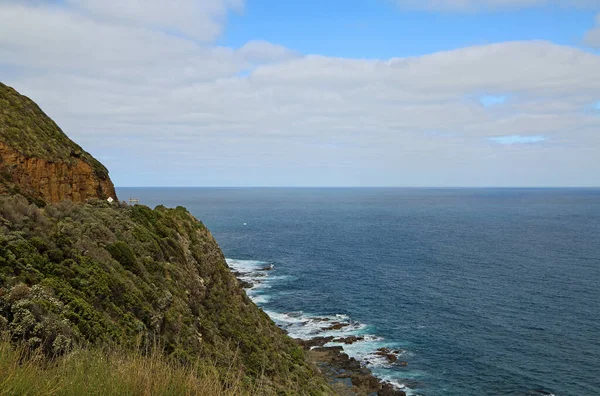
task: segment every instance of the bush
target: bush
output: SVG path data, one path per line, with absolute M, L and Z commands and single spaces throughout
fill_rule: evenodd
M 262 394 L 329 394 L 326 383 L 305 360 L 302 351 L 261 311 L 250 301 L 224 261 L 224 256 L 207 229 L 184 208 L 170 209 L 159 207 L 153 210 L 144 206 L 117 206 L 93 201 L 86 204 L 60 203 L 40 209 L 20 197 L 0 197 L 0 327 L 8 332 L 13 341 L 21 340 L 51 357 L 67 353 L 70 349 L 88 346 L 116 345 L 127 350 L 145 349 L 159 343 L 165 355 L 183 364 L 191 364 L 199 359 L 215 369 L 221 381 L 229 383 L 231 373 L 263 385 Z
M 112 258 L 119 262 L 123 267 L 133 272 L 137 269 L 137 265 L 135 255 L 129 245 L 120 241 L 113 244 L 107 246 L 106 249 L 111 254 Z

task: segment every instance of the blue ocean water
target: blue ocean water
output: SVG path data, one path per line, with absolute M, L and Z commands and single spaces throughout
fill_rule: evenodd
M 349 324 L 339 333 L 366 335 L 366 340 L 347 346 L 349 353 L 367 362 L 378 375 L 410 387 L 410 393 L 428 395 L 600 395 L 600 189 L 355 189 L 135 188 L 118 188 L 120 198 L 138 197 L 144 205 L 185 206 L 209 227 L 233 266 L 245 269 L 249 278 L 265 275 L 264 281 L 248 294 L 294 336 L 307 337 L 323 333 L 322 318 Z M 390 364 L 373 354 L 381 345 L 402 350 L 399 359 L 408 363 L 405 367 Z M 259 273 L 265 262 L 274 265 L 273 270 Z

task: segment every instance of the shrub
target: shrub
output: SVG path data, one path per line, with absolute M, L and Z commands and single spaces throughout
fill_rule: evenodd
M 22 198 L 0 196 L 0 327 L 8 332 L 13 341 L 21 340 L 49 357 L 65 354 L 71 349 L 92 346 L 115 345 L 124 350 L 144 349 L 159 343 L 166 357 L 175 359 L 182 364 L 191 364 L 199 359 L 215 371 L 223 383 L 231 383 L 230 372 L 255 384 L 262 383 L 262 394 L 329 394 L 324 381 L 305 360 L 302 351 L 262 312 L 247 297 L 225 263 L 223 254 L 207 229 L 184 208 L 170 209 L 159 207 L 155 210 L 142 206 L 121 206 L 92 201 L 86 204 L 60 203 L 39 209 Z
M 129 245 L 121 241 L 119 241 L 106 247 L 106 250 L 108 250 L 112 257 L 114 259 L 118 262 L 125 268 L 133 272 L 137 271 L 137 265 L 135 255 Z

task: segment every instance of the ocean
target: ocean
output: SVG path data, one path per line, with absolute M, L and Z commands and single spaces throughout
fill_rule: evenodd
M 320 335 L 363 336 L 360 341 L 344 346 L 346 352 L 367 364 L 376 374 L 415 395 L 600 395 L 600 189 L 493 189 L 311 188 L 118 188 L 117 193 L 122 201 L 134 196 L 146 205 L 183 206 L 210 228 L 231 265 L 255 286 L 247 291 L 251 298 L 294 337 L 309 338 Z M 398 362 L 392 363 L 375 352 L 384 346 L 397 351 Z

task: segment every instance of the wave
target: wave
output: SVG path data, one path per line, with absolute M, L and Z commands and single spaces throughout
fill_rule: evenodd
M 334 337 L 324 346 L 341 346 L 346 354 L 356 359 L 369 368 L 377 377 L 410 394 L 410 390 L 398 377 L 397 372 L 393 369 L 398 366 L 389 359 L 390 354 L 400 361 L 411 353 L 395 343 L 390 342 L 373 333 L 373 329 L 366 324 L 354 320 L 349 316 L 344 314 L 324 315 L 306 313 L 302 311 L 279 312 L 268 308 L 268 304 L 273 297 L 267 293 L 274 282 L 292 279 L 287 276 L 276 275 L 276 266 L 269 262 L 253 260 L 243 260 L 227 258 L 226 261 L 233 272 L 243 283 L 247 294 L 251 300 L 262 308 L 278 326 L 286 331 L 291 337 L 304 340 L 308 340 L 320 337 Z M 387 355 L 381 351 L 388 351 Z

